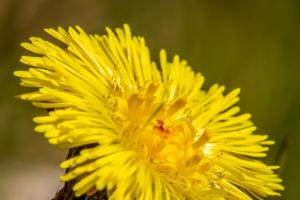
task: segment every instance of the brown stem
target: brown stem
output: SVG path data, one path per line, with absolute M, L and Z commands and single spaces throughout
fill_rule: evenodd
M 72 189 L 73 185 L 75 184 L 76 180 L 71 180 L 73 181 L 66 182 L 62 188 L 57 192 L 54 198 L 51 199 L 54 200 L 108 200 L 106 189 L 99 191 L 90 196 L 86 195 L 83 195 L 79 197 L 76 197 Z M 91 147 L 89 146 L 85 146 L 83 147 L 73 148 L 69 150 L 68 154 L 66 158 L 67 159 L 71 158 L 79 154 L 80 150 L 84 148 Z M 67 168 L 66 173 L 70 170 L 68 169 Z

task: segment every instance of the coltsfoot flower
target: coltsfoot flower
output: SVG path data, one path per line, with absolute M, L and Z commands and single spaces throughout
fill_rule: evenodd
M 20 99 L 32 101 L 33 105 L 49 110 L 47 115 L 33 118 L 37 124 L 35 131 L 43 133 L 50 143 L 66 149 L 85 146 L 78 155 L 61 163 L 61 167 L 70 170 L 60 178 L 64 181 L 77 180 L 73 188 L 77 197 L 106 188 L 109 199 L 139 199 L 143 200 L 194 199 L 239 199 L 243 200 L 264 198 L 269 196 L 280 195 L 277 190 L 282 190 L 281 179 L 273 172 L 278 166 L 269 166 L 256 159 L 266 156 L 267 146 L 273 144 L 266 135 L 252 134 L 257 129 L 250 120 L 251 114 L 239 114 L 240 108 L 235 105 L 239 99 L 239 88 L 227 94 L 223 94 L 226 87 L 215 84 L 206 91 L 201 88 L 205 78 L 199 73 L 195 73 L 187 63 L 176 55 L 171 62 L 163 49 L 160 53 L 160 62 L 157 64 L 151 60 L 150 54 L 143 38 L 132 36 L 128 25 L 124 25 L 124 29 L 119 28 L 114 32 L 107 27 L 107 35 L 88 35 L 78 26 L 65 30 L 59 26 L 58 30 L 46 29 L 46 32 L 63 43 L 60 47 L 40 38 L 30 38 L 31 43 L 22 43 L 23 47 L 38 55 L 34 56 L 22 56 L 21 62 L 31 67 L 25 71 L 16 71 L 15 75 L 21 78 L 21 86 L 37 88 L 33 92 L 20 95 Z

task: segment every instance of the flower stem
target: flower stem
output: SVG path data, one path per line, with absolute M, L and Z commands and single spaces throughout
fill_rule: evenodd
M 56 193 L 54 198 L 51 199 L 54 200 L 108 200 L 106 189 L 99 191 L 90 196 L 86 195 L 83 195 L 79 197 L 76 197 L 72 189 L 73 186 L 76 182 L 76 180 L 74 180 L 64 183 L 64 186 Z M 75 156 L 77 156 L 82 149 L 85 148 L 91 147 L 90 145 L 88 146 L 86 146 L 74 148 L 70 149 L 67 155 L 66 160 Z M 66 173 L 70 170 L 68 168 L 65 173 Z

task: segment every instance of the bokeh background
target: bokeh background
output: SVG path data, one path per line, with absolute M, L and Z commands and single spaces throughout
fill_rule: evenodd
M 19 80 L 13 76 L 13 70 L 25 68 L 19 61 L 20 56 L 27 53 L 19 44 L 32 36 L 47 37 L 42 29 L 46 27 L 81 25 L 87 32 L 103 34 L 105 26 L 113 27 L 120 27 L 124 22 L 129 23 L 134 33 L 145 37 L 152 54 L 154 60 L 158 59 L 159 48 L 166 48 L 169 54 L 178 54 L 183 58 L 187 59 L 190 65 L 197 71 L 201 71 L 206 77 L 206 88 L 211 84 L 216 82 L 227 86 L 227 91 L 238 87 L 242 88 L 240 105 L 244 112 L 250 112 L 253 116 L 253 120 L 259 128 L 257 132 L 270 134 L 271 139 L 277 140 L 276 145 L 272 147 L 265 161 L 270 164 L 275 163 L 281 165 L 280 175 L 284 180 L 285 190 L 279 199 L 295 200 L 299 199 L 300 161 L 300 123 L 299 114 L 300 86 L 299 82 L 300 68 L 299 64 L 300 52 L 300 0 L 253 0 L 249 1 L 195 0 L 127 1 L 106 0 L 0 0 L 0 189 L 1 199 L 10 200 L 35 200 L 50 199 L 58 189 L 59 185 L 58 176 L 63 173 L 58 167 L 59 162 L 63 160 L 66 152 L 49 145 L 43 137 L 33 131 L 34 125 L 31 117 L 43 113 L 26 102 L 13 98 L 17 94 L 22 93 L 23 89 L 19 85 Z

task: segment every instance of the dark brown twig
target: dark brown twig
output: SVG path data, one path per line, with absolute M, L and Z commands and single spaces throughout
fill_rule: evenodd
M 90 196 L 86 195 L 83 195 L 79 197 L 76 197 L 72 189 L 73 185 L 74 185 L 76 180 L 71 180 L 73 181 L 66 182 L 62 188 L 57 192 L 55 196 L 52 200 L 106 200 L 108 199 L 106 189 L 99 191 Z M 80 150 L 84 148 L 87 148 L 87 146 L 82 147 L 74 148 L 73 148 L 69 150 L 68 154 L 66 158 L 67 159 L 71 158 L 79 154 Z M 66 173 L 70 170 L 68 169 L 67 168 Z

